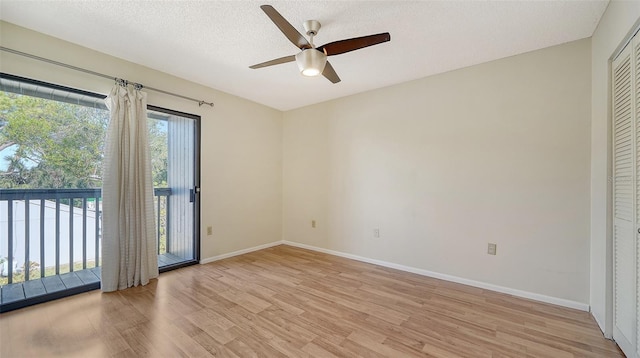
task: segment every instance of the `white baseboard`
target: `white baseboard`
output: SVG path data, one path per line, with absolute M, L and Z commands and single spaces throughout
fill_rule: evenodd
M 232 252 L 203 259 L 198 262 L 201 264 L 205 264 L 232 257 L 252 252 L 276 246 L 283 244 L 283 240 L 273 242 L 261 245 Z
M 593 312 L 590 312 L 592 317 L 593 317 L 597 324 L 599 329 L 600 329 L 603 334 L 605 338 L 609 339 L 613 339 L 612 334 L 608 334 L 608 333 L 606 330 L 606 326 L 600 320 L 598 316 L 593 314 Z
M 408 272 L 471 286 L 538 301 L 589 312 L 590 308 L 588 304 L 580 302 L 549 296 L 487 283 L 421 269 L 380 260 L 372 259 L 360 256 L 294 242 L 284 240 L 276 244 L 283 244 L 315 251 L 337 256 L 342 257 Z

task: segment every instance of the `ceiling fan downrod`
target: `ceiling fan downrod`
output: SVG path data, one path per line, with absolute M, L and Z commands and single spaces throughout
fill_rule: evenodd
M 318 32 L 321 27 L 321 25 L 319 21 L 315 20 L 305 20 L 303 24 L 305 30 L 310 39 L 309 42 L 314 49 L 316 47 L 313 42 L 313 38 Z
M 270 5 L 261 5 L 260 7 L 291 43 L 301 50 L 298 54 L 283 57 L 249 66 L 249 68 L 254 69 L 286 63 L 295 61 L 303 75 L 308 76 L 322 75 L 334 84 L 341 81 L 331 64 L 327 60 L 327 56 L 338 55 L 371 46 L 390 41 L 390 36 L 389 32 L 335 41 L 323 45 L 318 48 L 313 43 L 313 38 L 318 32 L 321 26 L 320 22 L 316 20 L 308 20 L 303 23 L 306 33 L 310 38 L 310 42 L 299 32 L 276 10 Z

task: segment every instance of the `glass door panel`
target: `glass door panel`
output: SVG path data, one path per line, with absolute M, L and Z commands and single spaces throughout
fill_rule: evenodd
M 172 111 L 149 106 L 148 110 L 152 168 L 155 193 L 155 202 L 158 244 L 158 259 L 160 269 L 197 261 L 198 257 L 199 233 L 196 229 L 198 214 L 198 167 L 197 163 L 198 143 L 198 117 Z

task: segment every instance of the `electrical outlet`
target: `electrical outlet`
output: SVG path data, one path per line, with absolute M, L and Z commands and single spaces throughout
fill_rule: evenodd
M 207 235 L 212 235 L 212 226 L 208 226 L 207 229 Z
M 316 221 L 314 220 L 311 221 L 311 226 L 312 228 L 316 228 Z
M 490 255 L 496 255 L 497 251 L 497 244 L 493 243 L 489 243 L 487 253 Z
M 375 228 L 373 231 L 373 235 L 375 238 L 379 238 L 380 236 L 380 232 L 378 228 Z

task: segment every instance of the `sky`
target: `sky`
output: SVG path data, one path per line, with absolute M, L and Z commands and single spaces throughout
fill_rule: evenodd
M 10 146 L 10 147 L 4 149 L 4 150 L 0 151 L 0 171 L 6 171 L 8 167 L 9 163 L 9 162 L 6 158 L 7 156 L 11 156 L 15 153 L 16 147 L 14 146 Z
M 1 151 L 0 152 L 0 171 L 6 171 L 8 167 L 10 161 L 6 158 L 13 156 L 17 148 L 17 144 L 12 146 L 8 147 Z M 25 165 L 28 169 L 36 164 L 34 163 L 29 160 L 27 160 L 25 164 Z

